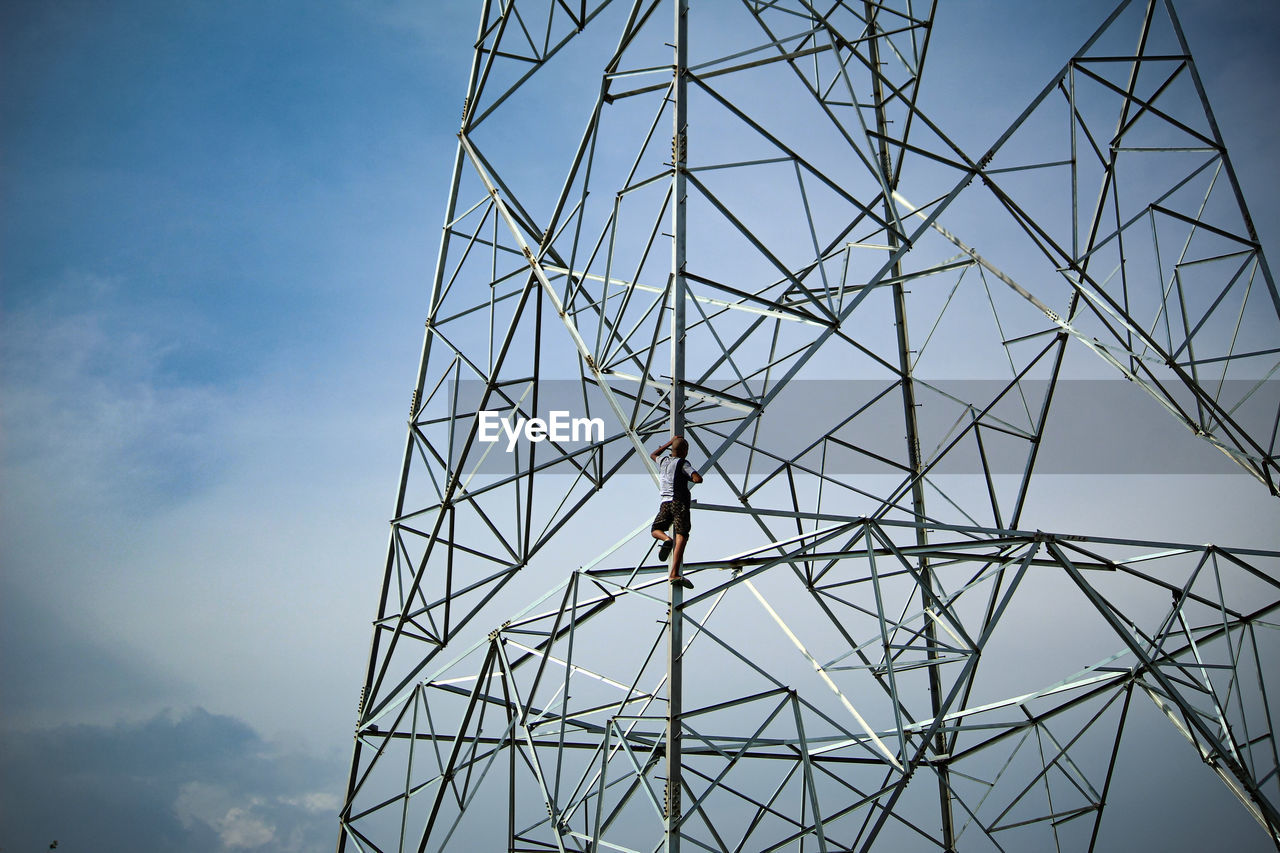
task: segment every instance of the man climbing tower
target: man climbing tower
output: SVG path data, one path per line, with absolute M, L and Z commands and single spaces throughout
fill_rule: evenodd
M 651 453 L 651 459 L 657 461 L 659 470 L 660 506 L 652 525 L 651 535 L 662 542 L 659 551 L 659 559 L 666 561 L 670 555 L 669 581 L 685 588 L 692 588 L 693 584 L 681 575 L 682 558 L 691 529 L 689 484 L 703 483 L 703 478 L 687 460 L 688 442 L 678 434 Z M 669 448 L 670 454 L 658 459 Z M 673 536 L 667 535 L 668 528 L 672 528 Z

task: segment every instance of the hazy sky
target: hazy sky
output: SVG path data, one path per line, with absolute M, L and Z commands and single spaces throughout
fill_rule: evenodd
M 0 849 L 41 849 L 56 837 L 60 850 L 313 850 L 332 845 L 381 567 L 478 6 L 463 2 L 162 0 L 18 0 L 0 5 L 0 495 Z M 930 60 L 925 86 L 952 90 L 970 120 L 953 128 L 962 143 L 984 148 L 1102 19 L 1112 3 L 974 2 L 943 4 Z M 1224 4 L 1202 0 L 1177 6 L 1265 247 L 1280 246 L 1280 171 L 1273 150 L 1280 133 L 1280 8 L 1269 0 Z M 1279 547 L 1280 505 L 1242 476 L 1111 479 L 1112 501 L 1096 499 L 1096 481 L 1055 478 L 1066 529 L 1116 533 L 1114 502 L 1134 503 L 1137 534 Z

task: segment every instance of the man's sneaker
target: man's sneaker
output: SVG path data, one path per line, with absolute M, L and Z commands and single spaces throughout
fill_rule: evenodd
M 684 576 L 679 576 L 674 578 L 670 578 L 671 582 L 685 589 L 693 589 L 694 587 L 693 583 Z
M 668 560 L 672 547 L 672 542 L 668 540 L 662 543 L 659 548 L 658 555 L 659 560 L 664 562 Z

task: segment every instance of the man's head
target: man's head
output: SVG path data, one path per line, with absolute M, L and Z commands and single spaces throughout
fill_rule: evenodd
M 681 436 L 675 436 L 672 440 L 670 446 L 670 450 L 673 456 L 680 458 L 686 458 L 688 451 L 688 442 Z

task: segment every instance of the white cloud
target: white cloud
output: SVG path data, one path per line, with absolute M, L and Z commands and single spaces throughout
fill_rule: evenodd
M 182 786 L 174 806 L 174 811 L 184 826 L 190 828 L 198 821 L 215 830 L 224 847 L 229 850 L 258 848 L 271 843 L 276 837 L 276 828 L 256 812 L 264 804 L 261 797 L 249 797 L 245 802 L 236 802 L 236 795 L 224 787 L 200 782 L 191 782 Z
M 0 733 L 0 825 L 4 825 L 5 849 L 38 849 L 40 839 L 59 838 L 68 849 L 123 850 L 182 850 L 186 853 L 234 853 L 242 850 L 299 853 L 330 847 L 336 837 L 338 795 L 345 772 L 341 759 L 321 760 L 262 738 L 241 720 L 196 709 L 183 713 L 167 712 L 142 723 L 107 726 L 71 726 Z
M 224 847 L 231 850 L 260 847 L 274 841 L 276 829 L 253 812 L 263 801 L 258 797 L 250 797 L 246 804 L 232 804 L 236 796 L 223 787 L 197 782 L 183 784 L 173 809 L 185 827 L 190 828 L 198 821 L 215 830 Z
M 312 813 L 332 813 L 336 814 L 341 804 L 341 798 L 329 792 L 311 792 L 296 797 L 282 798 L 281 801 L 289 805 L 296 806 Z

